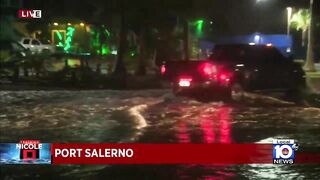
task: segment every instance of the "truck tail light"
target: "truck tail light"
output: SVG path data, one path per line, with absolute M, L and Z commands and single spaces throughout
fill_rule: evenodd
M 166 72 L 166 66 L 164 65 L 162 65 L 160 70 L 162 75 L 164 75 Z
M 232 75 L 232 74 L 223 69 L 221 66 L 216 65 L 209 62 L 205 62 L 199 66 L 199 70 L 202 75 L 208 78 L 218 81 L 222 83 L 227 83 L 229 82 Z
M 218 77 L 221 82 L 229 82 L 230 80 L 230 74 L 226 73 L 220 73 Z
M 200 65 L 200 74 L 201 72 L 204 76 L 211 77 L 212 77 L 217 74 L 217 66 L 211 63 L 207 62 L 206 62 Z

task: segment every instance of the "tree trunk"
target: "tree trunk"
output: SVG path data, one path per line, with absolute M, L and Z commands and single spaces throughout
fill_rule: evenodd
M 302 33 L 302 37 L 301 46 L 304 47 L 305 47 L 305 45 L 307 34 L 307 30 L 303 30 Z
M 145 30 L 146 28 L 144 24 L 143 24 L 141 28 L 141 30 L 139 40 L 139 50 L 140 48 L 139 59 L 138 66 L 137 68 L 136 75 L 140 75 L 141 76 L 146 75 L 146 56 L 145 39 Z
M 28 68 L 24 67 L 24 76 L 27 77 L 29 76 L 29 73 Z
M 121 21 L 119 46 L 118 50 L 118 54 L 116 62 L 113 73 L 115 75 L 124 75 L 124 77 L 127 73 L 127 71 L 123 61 L 124 54 L 126 49 L 126 32 L 125 17 L 125 13 L 124 0 L 122 0 L 121 3 Z
M 15 64 L 14 73 L 14 78 L 15 80 L 19 79 L 20 70 L 20 66 L 16 65 Z
M 313 59 L 314 58 L 313 49 L 313 27 L 312 16 L 313 0 L 310 0 L 310 24 L 308 30 L 308 40 L 307 51 L 306 62 L 304 66 L 304 69 L 307 71 L 316 71 Z
M 70 69 L 69 68 L 68 58 L 65 58 L 64 61 L 64 66 L 65 64 L 64 68 L 66 69 Z
M 83 57 L 80 57 L 80 67 L 82 72 L 84 68 L 85 67 L 85 63 Z
M 185 20 L 184 25 L 183 31 L 184 35 L 183 33 L 184 50 L 184 58 L 185 60 L 189 60 L 189 29 L 188 20 Z

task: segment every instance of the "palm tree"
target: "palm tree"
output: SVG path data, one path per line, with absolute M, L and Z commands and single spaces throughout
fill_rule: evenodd
M 308 35 L 308 44 L 307 51 L 306 64 L 304 65 L 304 69 L 308 71 L 316 71 L 315 65 L 313 60 L 314 56 L 313 51 L 313 19 L 312 21 L 313 13 L 313 0 L 310 0 L 310 21 Z
M 116 75 L 121 75 L 121 77 L 126 76 L 127 72 L 126 65 L 125 67 L 124 60 L 124 56 L 126 49 L 126 42 L 127 44 L 126 38 L 127 32 L 125 12 L 125 4 L 124 0 L 121 0 L 120 3 L 120 28 L 119 41 L 118 54 L 115 66 L 113 72 Z
M 307 53 L 306 62 L 304 66 L 304 69 L 308 71 L 315 71 L 315 67 L 313 59 L 313 41 L 312 22 L 312 5 L 313 1 L 311 0 L 310 3 L 310 10 L 304 9 L 299 10 L 298 12 L 293 15 L 291 20 L 290 21 L 291 26 L 295 27 L 298 30 L 302 30 L 302 45 L 304 48 L 307 34 L 308 31 L 308 40 Z
M 295 28 L 296 28 L 297 31 L 302 31 L 302 42 L 301 46 L 304 47 L 305 45 L 307 34 L 308 29 L 310 24 L 310 13 L 308 9 L 302 9 L 295 13 L 294 13 L 290 21 L 291 26 Z
M 124 0 L 90 0 L 89 3 L 94 7 L 95 11 L 90 20 L 98 24 L 104 24 L 111 28 L 113 31 L 119 34 L 114 37 L 118 37 L 118 48 L 117 57 L 112 71 L 115 76 L 121 78 L 127 75 L 127 69 L 124 62 L 124 59 L 127 47 L 126 48 L 127 40 L 126 42 L 127 31 L 127 15 L 128 15 L 127 11 L 131 4 L 127 6 L 127 3 L 132 1 Z M 106 39 L 100 39 L 101 43 L 105 43 Z M 100 51 L 101 49 L 103 47 L 100 47 Z

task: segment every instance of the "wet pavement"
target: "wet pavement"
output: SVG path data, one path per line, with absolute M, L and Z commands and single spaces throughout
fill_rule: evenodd
M 296 104 L 267 96 L 248 94 L 239 102 L 227 102 L 214 101 L 202 102 L 183 97 L 176 97 L 168 90 L 118 91 L 105 90 L 95 91 L 62 91 L 1 91 L 0 108 L 0 142 L 17 142 L 21 139 L 38 139 L 42 142 L 57 143 L 79 142 L 84 143 L 123 143 L 127 142 L 152 143 L 247 143 L 270 142 L 272 138 L 290 138 L 298 140 L 302 151 L 320 151 L 320 109 L 315 107 L 295 105 Z M 1 179 L 140 179 L 285 179 L 320 179 L 320 165 L 231 165 L 227 166 L 205 165 L 77 165 L 63 165 L 59 166 L 39 165 L 22 166 L 18 165 L 6 165 L 1 167 Z

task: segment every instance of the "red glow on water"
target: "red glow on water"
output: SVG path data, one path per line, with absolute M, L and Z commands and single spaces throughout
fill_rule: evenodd
M 200 124 L 201 128 L 203 131 L 203 139 L 205 143 L 214 143 L 215 141 L 215 140 L 214 123 L 211 118 L 206 117 L 202 118 Z
M 188 129 L 187 125 L 184 121 L 180 121 L 178 125 L 178 131 L 177 138 L 180 144 L 181 143 L 188 143 L 192 142 L 190 140 L 190 135 L 188 133 Z
M 202 131 L 203 135 L 203 142 L 208 143 L 232 143 L 231 132 L 231 126 L 232 118 L 230 114 L 231 110 L 231 108 L 227 107 L 218 107 L 218 108 L 214 110 L 215 111 L 209 113 L 205 113 L 201 115 L 200 123 L 200 127 Z
M 232 120 L 231 115 L 230 117 L 231 108 L 227 107 L 223 107 L 219 108 L 217 113 L 218 115 L 220 128 L 220 143 L 230 143 L 232 142 L 231 137 L 231 128 L 230 123 Z
M 197 108 L 197 112 L 199 110 L 200 114 L 198 114 L 199 118 L 190 117 L 186 119 L 184 118 L 177 121 L 176 127 L 177 127 L 175 136 L 179 143 L 199 143 L 198 139 L 203 143 L 209 144 L 218 143 L 229 144 L 233 143 L 232 136 L 232 123 L 233 119 L 231 113 L 233 108 L 225 106 L 219 106 L 217 107 L 206 107 L 202 109 Z M 187 108 L 186 111 L 192 111 L 192 108 L 190 109 Z

